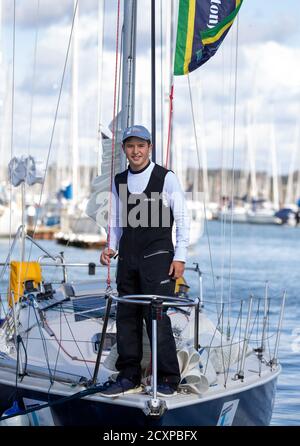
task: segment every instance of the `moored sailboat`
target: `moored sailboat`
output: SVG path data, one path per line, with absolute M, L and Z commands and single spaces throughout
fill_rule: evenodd
M 10 282 L 8 296 L 10 306 L 0 330 L 0 403 L 2 424 L 14 418 L 6 412 L 12 404 L 10 397 L 16 395 L 19 409 L 14 415 L 22 416 L 34 413 L 37 417 L 46 410 L 54 425 L 130 425 L 139 426 L 176 425 L 265 425 L 270 423 L 277 378 L 281 370 L 278 360 L 278 352 L 285 297 L 284 293 L 276 329 L 271 332 L 274 322 L 270 320 L 270 299 L 267 293 L 261 297 L 240 299 L 236 302 L 213 302 L 217 307 L 210 318 L 204 310 L 212 304 L 203 297 L 202 275 L 199 265 L 187 267 L 187 274 L 194 274 L 192 297 L 187 294 L 187 283 L 177 283 L 176 296 L 153 296 L 135 295 L 119 297 L 114 290 L 106 286 L 105 278 L 89 281 L 68 281 L 68 268 L 73 267 L 60 256 L 44 251 L 38 262 L 14 262 L 8 265 L 13 252 L 9 252 L 1 274 L 1 280 L 10 266 Z M 115 304 L 120 301 L 152 306 L 155 310 L 152 323 L 152 358 L 149 343 L 145 336 L 143 365 L 144 373 L 143 390 L 139 393 L 109 399 L 99 395 L 102 385 L 115 371 L 116 346 Z M 156 378 L 156 315 L 162 311 L 163 305 L 168 307 L 177 346 L 181 377 L 178 394 L 168 398 L 157 398 Z M 45 278 L 41 268 L 51 265 L 62 270 L 62 283 L 58 286 Z M 128 26 L 136 11 L 137 1 L 127 1 L 125 7 L 126 30 L 136 30 L 134 21 Z M 233 19 L 241 2 L 232 2 L 227 12 Z M 181 7 L 195 7 L 195 2 L 181 1 Z M 21 226 L 23 247 L 27 238 Z M 224 319 L 227 314 L 232 316 L 225 327 Z M 200 60 L 199 48 L 194 63 Z M 226 26 L 223 19 L 219 28 Z

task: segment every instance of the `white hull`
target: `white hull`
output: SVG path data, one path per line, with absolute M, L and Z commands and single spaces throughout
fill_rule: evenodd
M 247 217 L 247 219 L 248 223 L 257 224 L 276 224 L 281 223 L 279 219 L 275 217 L 274 212 L 273 210 L 260 210 L 253 212 L 254 211 L 249 211 Z
M 247 221 L 247 213 L 246 209 L 242 208 L 238 209 L 234 207 L 233 211 L 227 209 L 219 212 L 218 215 L 218 219 L 223 221 L 224 219 L 225 221 L 230 223 L 231 221 L 235 223 L 246 223 Z
M 168 411 L 161 414 L 161 424 L 180 425 L 190 422 L 194 425 L 245 425 L 268 424 L 270 420 L 277 376 L 280 371 L 280 365 L 270 366 L 266 357 L 262 360 L 247 344 L 242 379 L 237 375 L 244 343 L 243 338 L 228 343 L 204 312 L 199 313 L 199 335 L 198 342 L 201 347 L 198 353 L 193 347 L 195 330 L 194 310 L 182 312 L 170 308 L 169 313 L 177 346 L 181 375 L 187 383 L 190 376 L 192 386 L 186 384 L 183 380 L 178 394 L 166 399 L 165 403 Z M 103 324 L 106 302 L 99 280 L 85 282 L 71 283 L 60 286 L 50 298 L 41 299 L 33 305 L 28 299 L 23 300 L 22 306 L 18 306 L 19 316 L 19 333 L 26 347 L 26 359 L 27 375 L 18 381 L 18 395 L 24 398 L 39 399 L 41 403 L 48 402 L 49 392 L 52 398 L 71 397 L 87 389 L 86 384 L 93 376 Z M 121 396 L 113 400 L 97 395 L 97 386 L 91 395 L 83 400 L 73 400 L 64 407 L 50 409 L 56 413 L 56 422 L 63 425 L 78 424 L 76 414 L 79 404 L 83 404 L 81 416 L 91 410 L 94 415 L 81 418 L 82 424 L 102 424 L 108 409 L 114 417 L 120 410 L 129 424 L 134 416 L 139 423 L 145 420 L 144 411 L 152 397 L 145 382 L 144 390 L 136 394 Z M 0 409 L 7 408 L 7 393 L 11 393 L 15 387 L 17 354 L 14 344 L 12 315 L 10 324 L 8 319 L 0 330 Z M 98 386 L 116 372 L 114 366 L 117 355 L 115 344 L 116 327 L 115 316 L 108 319 L 107 335 L 97 380 Z M 149 341 L 146 334 L 143 341 L 144 356 L 142 362 L 142 368 L 148 369 L 151 356 Z M 230 417 L 224 417 L 228 402 L 233 404 L 234 409 Z M 255 399 L 255 412 L 249 404 L 248 398 Z M 21 348 L 21 363 L 25 364 L 24 352 Z M 49 386 L 50 371 L 55 380 Z M 68 410 L 71 416 L 65 416 Z M 37 305 L 40 311 L 36 313 Z

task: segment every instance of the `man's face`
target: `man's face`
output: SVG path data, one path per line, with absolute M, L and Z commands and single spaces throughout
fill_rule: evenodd
M 142 139 L 137 137 L 129 137 L 123 145 L 123 148 L 130 165 L 131 169 L 137 171 L 142 169 L 148 164 L 150 153 L 152 148 L 152 144 L 149 144 L 148 141 Z

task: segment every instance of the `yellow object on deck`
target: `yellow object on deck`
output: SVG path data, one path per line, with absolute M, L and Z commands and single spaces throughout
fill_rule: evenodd
M 175 293 L 176 294 L 177 294 L 182 291 L 186 293 L 189 288 L 189 286 L 188 286 L 186 281 L 183 276 L 176 280 Z
M 35 289 L 42 281 L 42 276 L 41 267 L 38 262 L 26 262 L 12 261 L 10 264 L 10 272 L 9 295 L 9 305 L 12 306 L 12 301 L 11 297 L 13 291 L 14 301 L 15 303 L 19 301 L 24 292 L 24 282 L 29 280 L 33 281 Z

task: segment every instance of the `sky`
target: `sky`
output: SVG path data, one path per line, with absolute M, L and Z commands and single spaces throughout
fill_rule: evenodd
M 249 149 L 257 170 L 275 171 L 283 174 L 300 168 L 299 132 L 300 80 L 300 8 L 298 0 L 244 0 L 238 19 L 216 55 L 204 65 L 189 76 L 192 97 L 190 101 L 187 76 L 175 77 L 174 84 L 173 151 L 180 151 L 180 158 L 185 166 L 197 166 L 197 147 L 200 154 L 200 163 L 211 168 L 236 168 L 249 169 Z M 0 51 L 0 109 L 2 161 L 10 156 L 31 153 L 42 163 L 47 158 L 52 134 L 50 161 L 70 165 L 70 122 L 72 114 L 71 90 L 72 80 L 71 70 L 72 50 L 69 54 L 55 126 L 54 121 L 68 44 L 73 10 L 73 0 L 16 0 L 15 29 L 15 55 L 13 64 L 13 0 L 2 0 Z M 99 24 L 98 15 L 98 0 L 79 0 L 78 114 L 79 124 L 79 159 L 81 164 L 96 164 L 98 148 L 98 111 L 100 106 L 101 129 L 106 131 L 113 117 L 117 0 L 105 0 L 103 53 L 101 58 L 102 66 L 102 83 L 98 83 L 99 62 L 97 45 Z M 150 110 L 151 77 L 150 72 L 150 0 L 138 0 L 136 101 L 135 122 L 151 127 Z M 166 146 L 168 118 L 168 85 L 170 74 L 166 16 L 170 0 L 156 0 L 157 30 L 157 151 Z M 177 21 L 177 0 L 173 4 Z M 192 106 L 195 120 L 195 129 L 193 125 Z M 121 20 L 124 5 L 121 0 Z M 161 9 L 163 13 L 162 23 L 160 17 Z

